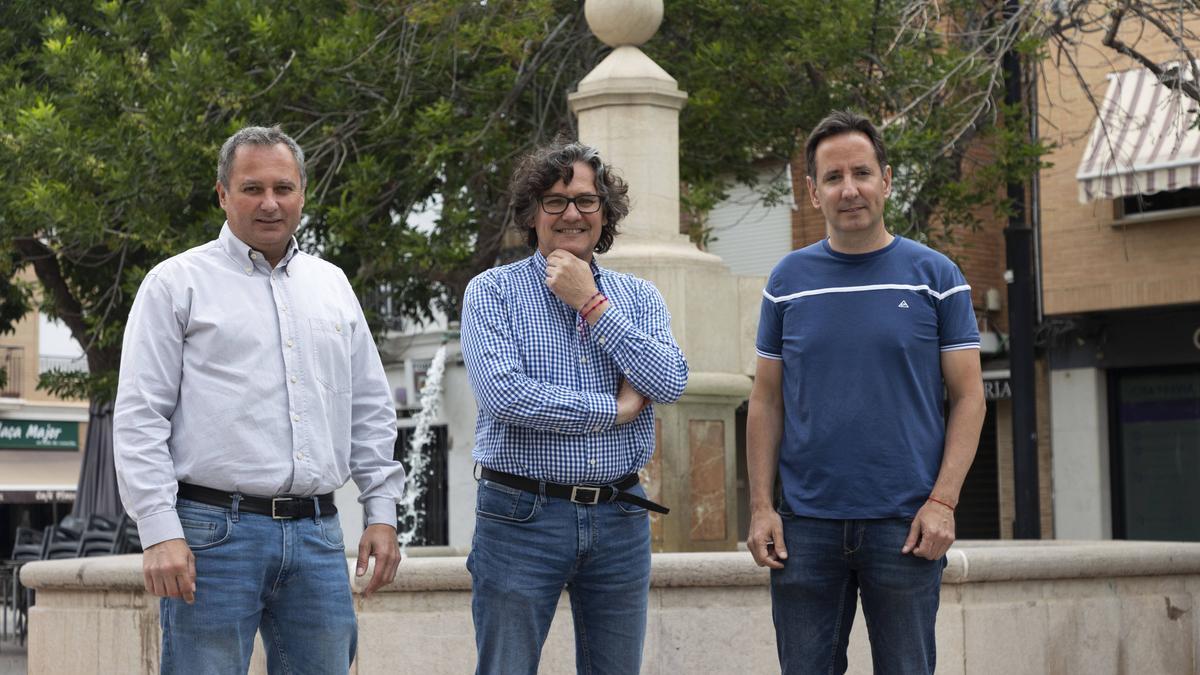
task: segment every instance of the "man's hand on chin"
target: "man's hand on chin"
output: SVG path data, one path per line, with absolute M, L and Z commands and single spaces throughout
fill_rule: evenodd
M 556 249 L 547 258 L 546 283 L 551 292 L 577 311 L 581 310 L 583 306 L 597 291 L 590 264 L 564 249 Z

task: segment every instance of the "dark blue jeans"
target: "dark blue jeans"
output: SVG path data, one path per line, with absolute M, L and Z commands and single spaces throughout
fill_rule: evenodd
M 860 592 L 871 648 L 875 674 L 933 674 L 936 660 L 934 629 L 945 558 L 933 561 L 899 553 L 912 525 L 910 519 L 832 520 L 808 518 L 785 513 L 781 510 L 788 557 L 782 570 L 771 570 L 771 593 L 779 659 L 783 674 L 844 673 L 847 668 L 847 646 Z
M 229 675 L 248 671 L 255 633 L 261 631 L 270 674 L 310 674 L 331 675 L 347 673 L 355 653 L 357 632 L 342 534 L 337 514 L 285 520 L 179 499 L 176 507 L 186 539 L 196 558 L 196 600 L 192 606 L 179 599 L 163 598 L 159 607 L 163 635 L 160 673 L 185 675 Z
M 577 673 L 591 675 L 636 675 L 640 669 L 645 632 L 650 573 L 650 542 L 649 521 L 646 509 L 620 502 L 583 505 L 518 490 L 483 479 L 478 486 L 476 527 L 467 566 L 472 576 L 472 609 L 478 653 L 478 673 L 485 675 L 536 675 L 543 645 L 564 586 L 570 597 L 575 631 Z M 645 497 L 640 485 L 629 491 Z

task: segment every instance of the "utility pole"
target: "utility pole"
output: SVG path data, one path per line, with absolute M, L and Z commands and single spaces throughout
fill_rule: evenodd
M 1007 193 L 1011 209 L 1008 225 L 1005 230 L 1007 270 L 1005 276 L 1008 286 L 1009 350 L 1012 409 L 1015 511 L 1013 535 L 1018 539 L 1037 539 L 1041 537 L 1040 524 L 1036 397 L 1033 338 L 1034 291 L 1033 276 L 1033 231 L 1025 218 L 1025 184 L 1014 182 L 1007 185 Z M 1002 66 L 1006 77 L 1005 102 L 1010 107 L 1018 107 L 1023 101 L 1021 58 L 1011 49 L 1003 55 Z M 1005 19 L 1011 19 L 1019 9 L 1019 0 L 1006 0 Z

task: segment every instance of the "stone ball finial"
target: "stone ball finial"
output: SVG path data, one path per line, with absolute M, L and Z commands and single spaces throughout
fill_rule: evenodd
M 627 45 L 639 46 L 651 38 L 659 28 L 663 15 L 663 0 L 585 0 L 585 17 L 592 32 L 604 43 L 614 48 Z

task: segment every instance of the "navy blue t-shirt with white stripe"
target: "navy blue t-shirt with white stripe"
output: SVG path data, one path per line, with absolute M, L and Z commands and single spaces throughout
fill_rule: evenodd
M 959 268 L 945 256 L 911 240 L 896 237 L 887 247 L 867 254 L 850 255 L 834 251 L 825 240 L 786 255 L 774 269 L 765 288 L 756 347 L 759 356 L 783 361 L 782 389 L 784 416 L 780 453 L 780 472 L 786 505 L 793 513 L 807 517 L 842 519 L 912 517 L 928 497 L 940 469 L 944 444 L 943 385 L 940 361 L 942 351 L 979 348 L 979 336 L 969 288 Z

